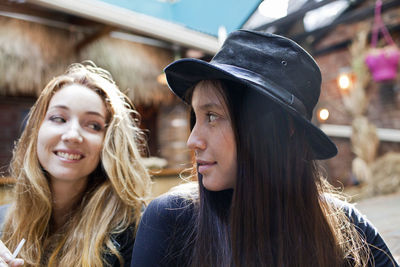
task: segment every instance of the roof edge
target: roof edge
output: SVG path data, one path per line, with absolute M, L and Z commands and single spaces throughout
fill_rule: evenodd
M 62 0 L 28 0 L 30 3 L 83 17 L 107 24 L 130 30 L 169 42 L 178 44 L 187 47 L 198 49 L 210 54 L 215 54 L 219 48 L 218 40 L 216 37 L 189 29 L 183 26 L 160 19 L 136 12 L 97 0 L 72 0 L 68 1 Z

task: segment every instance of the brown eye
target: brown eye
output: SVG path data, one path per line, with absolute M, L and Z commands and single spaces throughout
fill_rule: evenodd
M 212 122 L 216 120 L 217 118 L 217 116 L 216 115 L 211 113 L 207 113 L 208 122 Z
M 98 123 L 89 123 L 88 126 L 90 129 L 97 131 L 101 131 L 103 129 L 101 125 Z
M 57 123 L 65 123 L 66 121 L 63 117 L 56 115 L 52 116 L 48 119 L 51 121 Z

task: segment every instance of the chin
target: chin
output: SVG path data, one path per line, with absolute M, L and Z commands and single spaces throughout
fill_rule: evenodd
M 204 182 L 203 180 L 203 184 L 204 188 L 205 188 L 210 191 L 215 191 L 213 192 L 221 191 L 229 189 L 232 189 L 233 187 L 225 185 L 210 183 Z
M 83 179 L 83 178 L 88 176 L 84 175 L 80 175 L 73 173 L 72 174 L 68 173 L 69 174 L 63 173 L 58 173 L 60 174 L 51 175 L 52 179 L 59 181 L 69 182 L 76 181 Z

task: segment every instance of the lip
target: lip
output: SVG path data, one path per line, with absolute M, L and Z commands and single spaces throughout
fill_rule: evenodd
M 203 174 L 208 170 L 217 164 L 217 162 L 213 161 L 197 160 L 196 159 L 197 164 L 197 168 L 199 173 Z
M 81 160 L 85 157 L 83 153 L 78 150 L 60 149 L 56 149 L 58 150 L 54 150 L 53 152 L 58 158 L 64 162 L 72 163 L 77 162 Z M 60 153 L 64 154 L 68 154 L 66 155 L 60 155 Z

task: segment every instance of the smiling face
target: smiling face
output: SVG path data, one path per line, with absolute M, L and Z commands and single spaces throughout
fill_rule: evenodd
M 40 164 L 48 173 L 51 182 L 58 181 L 69 182 L 86 181 L 89 174 L 95 170 L 99 163 L 105 132 L 107 112 L 105 105 L 101 97 L 92 90 L 84 86 L 75 84 L 65 86 L 54 94 L 49 103 L 48 109 L 38 132 L 37 149 L 37 153 Z
M 199 173 L 203 176 L 202 182 L 205 188 L 211 191 L 219 191 L 234 188 L 236 181 L 237 161 L 235 136 L 232 128 L 231 121 L 227 107 L 221 93 L 222 88 L 217 88 L 215 84 L 207 81 L 203 81 L 196 85 L 192 97 L 192 106 L 196 119 L 195 125 L 187 142 L 188 147 L 194 150 Z

